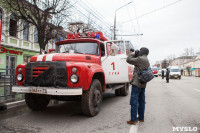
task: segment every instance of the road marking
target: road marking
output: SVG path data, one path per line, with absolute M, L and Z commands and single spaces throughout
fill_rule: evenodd
M 137 133 L 138 131 L 138 125 L 131 125 L 129 132 L 130 133 Z
M 193 90 L 200 92 L 200 90 L 196 89 Z

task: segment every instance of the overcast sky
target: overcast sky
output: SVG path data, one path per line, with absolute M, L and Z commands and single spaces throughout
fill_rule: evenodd
M 183 54 L 185 48 L 193 47 L 196 53 L 200 48 L 200 0 L 133 0 L 133 3 L 126 6 L 117 11 L 117 24 L 118 34 L 132 34 L 143 33 L 143 37 L 139 36 L 123 37 L 123 39 L 128 39 L 138 48 L 143 46 L 149 48 L 150 50 L 149 58 L 152 65 L 157 61 L 164 59 L 173 54 L 177 57 Z M 82 0 L 90 3 L 92 7 L 99 11 L 109 23 L 113 24 L 115 10 L 120 7 L 131 1 L 132 0 Z M 132 19 L 133 19 L 147 13 L 151 14 L 149 14 L 129 22 L 125 22 Z M 175 2 L 178 2 L 170 6 L 168 5 Z M 150 13 L 151 11 L 156 11 L 152 13 Z M 161 9 L 165 6 L 166 8 Z M 154 10 L 158 9 L 157 11 Z

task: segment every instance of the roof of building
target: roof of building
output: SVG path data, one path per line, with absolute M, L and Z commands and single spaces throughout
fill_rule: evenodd
M 197 57 L 195 56 L 182 56 L 180 57 L 175 58 L 177 59 L 195 59 Z

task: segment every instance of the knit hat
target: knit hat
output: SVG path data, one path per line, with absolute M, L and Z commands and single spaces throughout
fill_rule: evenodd
M 145 47 L 141 47 L 143 48 L 140 48 L 140 55 L 148 55 L 149 53 L 149 49 Z

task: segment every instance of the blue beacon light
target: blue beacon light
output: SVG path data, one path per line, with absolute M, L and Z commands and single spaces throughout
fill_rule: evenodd
M 100 39 L 100 35 L 98 33 L 95 38 L 98 39 Z

